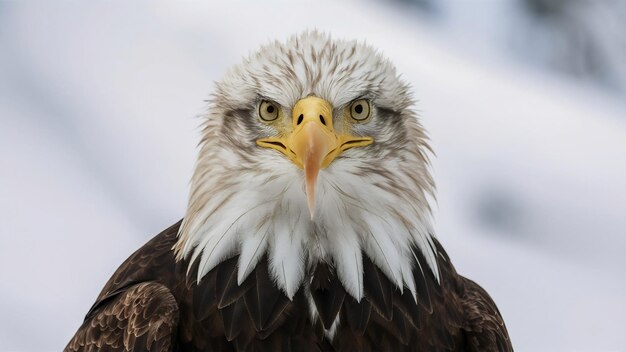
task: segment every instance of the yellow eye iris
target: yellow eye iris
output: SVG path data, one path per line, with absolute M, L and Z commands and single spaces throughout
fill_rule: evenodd
M 279 115 L 279 109 L 276 103 L 269 101 L 265 100 L 260 103 L 259 108 L 259 116 L 261 120 L 265 122 L 269 122 L 273 121 L 277 119 Z
M 350 114 L 351 118 L 359 122 L 366 121 L 370 116 L 370 102 L 366 99 L 358 99 L 351 103 L 350 110 Z

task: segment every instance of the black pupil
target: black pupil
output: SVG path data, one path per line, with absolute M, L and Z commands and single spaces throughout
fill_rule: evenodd
M 354 109 L 357 114 L 361 114 L 363 111 L 363 106 L 361 104 L 357 104 L 359 105 L 356 105 Z
M 269 114 L 270 112 L 270 114 L 274 112 L 274 106 L 270 105 L 268 105 L 267 109 L 266 109 Z

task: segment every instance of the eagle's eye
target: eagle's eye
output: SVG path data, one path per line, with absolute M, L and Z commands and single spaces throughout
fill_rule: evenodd
M 366 99 L 357 99 L 351 103 L 350 108 L 350 114 L 351 118 L 359 122 L 363 122 L 367 120 L 370 116 L 370 102 Z
M 259 116 L 261 120 L 265 122 L 269 122 L 273 121 L 277 119 L 279 115 L 279 109 L 277 104 L 271 101 L 263 100 L 259 106 Z

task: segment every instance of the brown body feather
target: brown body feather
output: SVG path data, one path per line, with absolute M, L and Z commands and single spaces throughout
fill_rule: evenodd
M 457 274 L 440 244 L 436 241 L 441 279 L 440 285 L 429 270 L 422 271 L 418 265 L 414 270 L 415 281 L 418 286 L 417 304 L 408 288 L 401 293 L 373 263 L 364 257 L 364 282 L 365 296 L 359 303 L 346 293 L 330 265 L 320 264 L 309 273 L 298 293 L 290 301 L 271 281 L 266 260 L 261 261 L 253 272 L 241 285 L 237 285 L 237 257 L 227 260 L 208 273 L 199 284 L 194 281 L 194 270 L 187 276 L 187 261 L 177 261 L 172 250 L 181 223 L 177 223 L 152 239 L 123 263 L 106 285 L 65 351 L 145 350 L 156 351 L 512 351 L 506 328 L 498 310 L 488 294 L 475 283 Z M 327 340 L 324 330 L 330 328 L 338 316 L 339 321 L 333 340 Z M 310 301 L 315 303 L 320 318 L 311 320 Z M 414 250 L 417 260 L 424 260 L 420 251 Z

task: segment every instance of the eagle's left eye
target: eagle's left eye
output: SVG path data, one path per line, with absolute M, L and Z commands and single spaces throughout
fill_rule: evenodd
M 279 109 L 277 104 L 271 101 L 263 100 L 259 106 L 259 116 L 263 122 L 269 122 L 273 121 L 277 119 L 279 115 Z
M 355 120 L 359 122 L 363 122 L 367 120 L 370 116 L 370 102 L 366 99 L 357 99 L 351 103 L 350 108 L 350 116 Z

